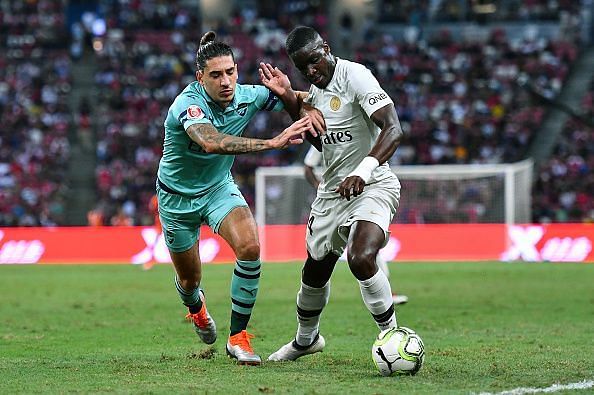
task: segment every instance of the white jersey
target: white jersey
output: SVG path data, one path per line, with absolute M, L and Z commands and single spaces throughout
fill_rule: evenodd
M 321 138 L 323 148 L 322 152 L 324 173 L 318 191 L 318 198 L 333 198 L 340 196 L 334 191 L 338 186 L 359 164 L 369 153 L 381 131 L 373 122 L 370 117 L 375 111 L 393 102 L 369 70 L 361 64 L 337 58 L 337 62 L 332 79 L 325 89 L 320 89 L 312 85 L 306 100 L 321 111 L 324 116 L 327 128 L 327 132 Z M 389 178 L 393 178 L 397 180 L 386 162 L 374 170 L 367 184 L 371 184 Z

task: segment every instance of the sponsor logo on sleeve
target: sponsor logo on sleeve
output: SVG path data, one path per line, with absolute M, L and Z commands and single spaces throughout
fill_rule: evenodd
M 388 97 L 387 94 L 383 93 L 378 93 L 380 94 L 374 94 L 374 95 L 370 97 L 368 101 L 370 105 L 374 105 Z
M 192 105 L 188 107 L 187 112 L 187 118 L 190 119 L 195 119 L 193 120 L 201 119 L 205 116 L 202 110 L 196 105 Z

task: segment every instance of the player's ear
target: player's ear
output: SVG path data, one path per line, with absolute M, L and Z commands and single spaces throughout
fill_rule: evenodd
M 201 70 L 197 70 L 195 74 L 196 75 L 196 79 L 202 86 L 203 82 L 203 75 L 204 75 L 202 71 Z
M 331 49 L 329 45 L 325 40 L 323 43 L 323 48 L 326 55 L 328 55 L 330 53 Z

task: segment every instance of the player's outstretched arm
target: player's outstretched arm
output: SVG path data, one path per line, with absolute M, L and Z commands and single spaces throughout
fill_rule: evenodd
M 377 126 L 381 128 L 381 132 L 368 155 L 351 174 L 345 178 L 335 191 L 348 200 L 350 200 L 351 195 L 355 197 L 361 194 L 374 169 L 388 160 L 395 152 L 401 141 L 403 134 L 394 105 L 391 103 L 377 110 L 372 114 L 371 119 Z
M 274 67 L 270 64 L 261 62 L 259 65 L 259 73 L 262 84 L 274 93 L 283 103 L 285 109 L 294 121 L 300 118 L 299 116 L 300 108 L 299 98 L 296 93 L 292 88 L 288 76 L 276 67 Z
M 303 101 L 307 96 L 307 92 L 293 91 L 289 78 L 279 69 L 268 63 L 260 63 L 259 68 L 259 72 L 262 83 L 283 101 L 285 109 L 294 121 L 304 117 L 310 117 L 313 127 L 311 133 L 304 136 L 319 151 L 321 151 L 321 141 L 319 135 L 325 133 L 326 128 L 325 121 L 321 112 Z
M 303 142 L 302 135 L 308 132 L 312 128 L 310 119 L 303 118 L 295 122 L 278 135 L 270 139 L 258 139 L 234 136 L 219 132 L 212 124 L 194 124 L 188 127 L 186 131 L 190 138 L 196 143 L 200 145 L 205 152 L 210 153 L 234 155 L 276 149 L 282 149 L 286 148 L 290 145 L 300 144 Z

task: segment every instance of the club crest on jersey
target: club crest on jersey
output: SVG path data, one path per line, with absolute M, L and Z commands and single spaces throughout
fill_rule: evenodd
M 205 116 L 204 115 L 203 111 L 196 105 L 192 105 L 188 107 L 187 111 L 187 115 L 188 119 L 201 119 Z
M 333 96 L 330 101 L 330 106 L 331 110 L 336 111 L 340 108 L 341 104 L 341 103 L 340 99 L 336 96 Z
M 238 114 L 239 115 L 243 117 L 247 112 L 248 107 L 248 103 L 241 103 L 237 106 L 236 111 Z

